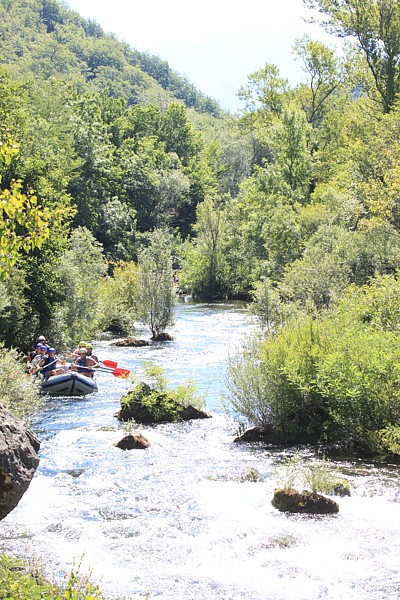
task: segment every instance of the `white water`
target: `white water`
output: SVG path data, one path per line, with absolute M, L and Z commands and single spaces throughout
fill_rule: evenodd
M 224 365 L 228 354 L 249 328 L 245 311 L 235 306 L 179 305 L 173 342 L 136 349 L 109 348 L 107 341 L 97 344 L 95 349 L 100 358 L 118 361 L 119 366 L 137 370 L 148 357 L 164 368 L 173 384 L 192 376 L 198 381 L 213 419 L 139 429 L 153 444 L 149 450 L 123 452 L 112 445 L 123 436 L 122 426 L 113 416 L 129 383 L 103 373 L 98 375 L 99 394 L 82 400 L 49 400 L 35 427 L 42 441 L 40 466 L 30 487 L 17 508 L 0 525 L 0 540 L 5 550 L 45 557 L 50 575 L 59 576 L 82 559 L 82 572 L 90 571 L 109 596 L 131 598 L 249 600 L 384 600 L 400 599 L 400 503 L 396 502 L 400 485 L 399 468 L 343 463 L 338 466 L 352 484 L 352 497 L 339 499 L 340 511 L 337 516 L 315 517 L 281 514 L 270 505 L 275 484 L 274 467 L 283 455 L 258 445 L 234 445 L 235 427 L 217 402 L 224 389 Z M 241 475 L 251 466 L 260 472 L 262 481 L 241 483 Z M 311 451 L 303 450 L 304 461 Z

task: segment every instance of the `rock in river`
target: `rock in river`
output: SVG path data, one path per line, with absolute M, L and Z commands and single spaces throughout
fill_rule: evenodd
M 339 512 L 339 507 L 337 502 L 314 492 L 308 491 L 299 492 L 293 489 L 276 489 L 272 501 L 272 505 L 280 511 L 283 512 L 300 513 L 317 514 L 335 514 Z
M 150 442 L 141 434 L 128 434 L 118 442 L 114 445 L 122 450 L 141 449 L 145 449 L 151 446 Z

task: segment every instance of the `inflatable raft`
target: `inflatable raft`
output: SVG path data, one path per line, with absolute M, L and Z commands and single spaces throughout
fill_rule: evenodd
M 83 396 L 98 391 L 97 383 L 92 379 L 84 375 L 74 372 L 71 372 L 53 376 L 41 383 L 41 393 L 44 394 L 54 396 Z

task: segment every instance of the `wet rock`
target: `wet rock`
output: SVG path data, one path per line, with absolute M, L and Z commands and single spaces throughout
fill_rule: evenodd
M 117 321 L 112 321 L 107 328 L 107 332 L 118 335 L 126 334 L 127 333 L 123 326 Z
M 267 429 L 263 429 L 259 427 L 255 427 L 245 431 L 244 433 L 234 439 L 234 443 L 244 442 L 248 443 L 255 442 L 262 442 L 266 444 L 280 445 L 288 443 L 288 437 L 280 432 L 275 430 L 271 428 Z
M 151 446 L 150 442 L 141 434 L 128 434 L 118 442 L 114 445 L 119 448 L 123 450 L 141 449 L 145 449 Z
M 349 482 L 345 479 L 341 479 L 334 483 L 332 487 L 332 494 L 335 495 L 342 497 L 347 496 L 351 496 L 351 487 Z
M 138 347 L 149 346 L 150 344 L 148 341 L 144 340 L 137 339 L 131 338 L 127 338 L 123 340 L 119 340 L 110 344 L 110 346 L 119 347 Z
M 74 478 L 77 478 L 85 472 L 85 469 L 81 468 L 77 468 L 79 469 L 70 469 L 65 471 L 67 474 Z
M 181 410 L 180 414 L 180 418 L 185 421 L 195 419 L 202 419 L 211 418 L 210 414 L 202 410 L 200 410 L 190 405 L 188 405 Z
M 234 439 L 234 442 L 256 442 L 265 440 L 266 432 L 262 429 L 258 427 L 255 427 L 245 431 L 243 434 L 242 434 Z
M 164 332 L 154 337 L 152 337 L 153 340 L 158 342 L 169 341 L 173 341 L 173 337 L 169 334 L 166 332 Z
M 241 477 L 240 481 L 243 482 L 256 482 L 260 480 L 260 473 L 254 468 L 249 468 Z
M 339 506 L 335 501 L 319 494 L 308 491 L 299 492 L 292 489 L 276 489 L 272 501 L 272 505 L 280 511 L 283 512 L 297 513 L 318 514 L 335 514 L 339 512 Z
M 40 446 L 39 440 L 32 432 L 28 430 L 22 422 L 5 408 L 0 405 L 0 520 L 15 508 L 28 488 L 39 463 L 38 453 Z

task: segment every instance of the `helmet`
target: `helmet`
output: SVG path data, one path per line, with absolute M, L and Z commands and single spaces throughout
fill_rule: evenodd
M 88 343 L 87 343 L 85 347 L 87 348 L 85 349 L 93 349 L 93 345 Z
M 87 346 L 87 342 L 83 341 L 82 341 L 80 342 L 79 343 L 79 347 L 85 347 Z
M 42 345 L 41 343 L 37 343 L 36 346 L 37 349 L 39 349 L 43 346 Z
M 85 347 L 81 347 L 78 352 L 80 353 L 78 354 L 86 354 L 87 352 L 86 353 L 86 349 Z
M 38 341 L 41 342 L 46 341 L 46 340 L 45 336 L 41 335 L 38 337 Z
M 55 353 L 56 352 L 55 348 L 48 348 L 48 352 L 54 352 Z

